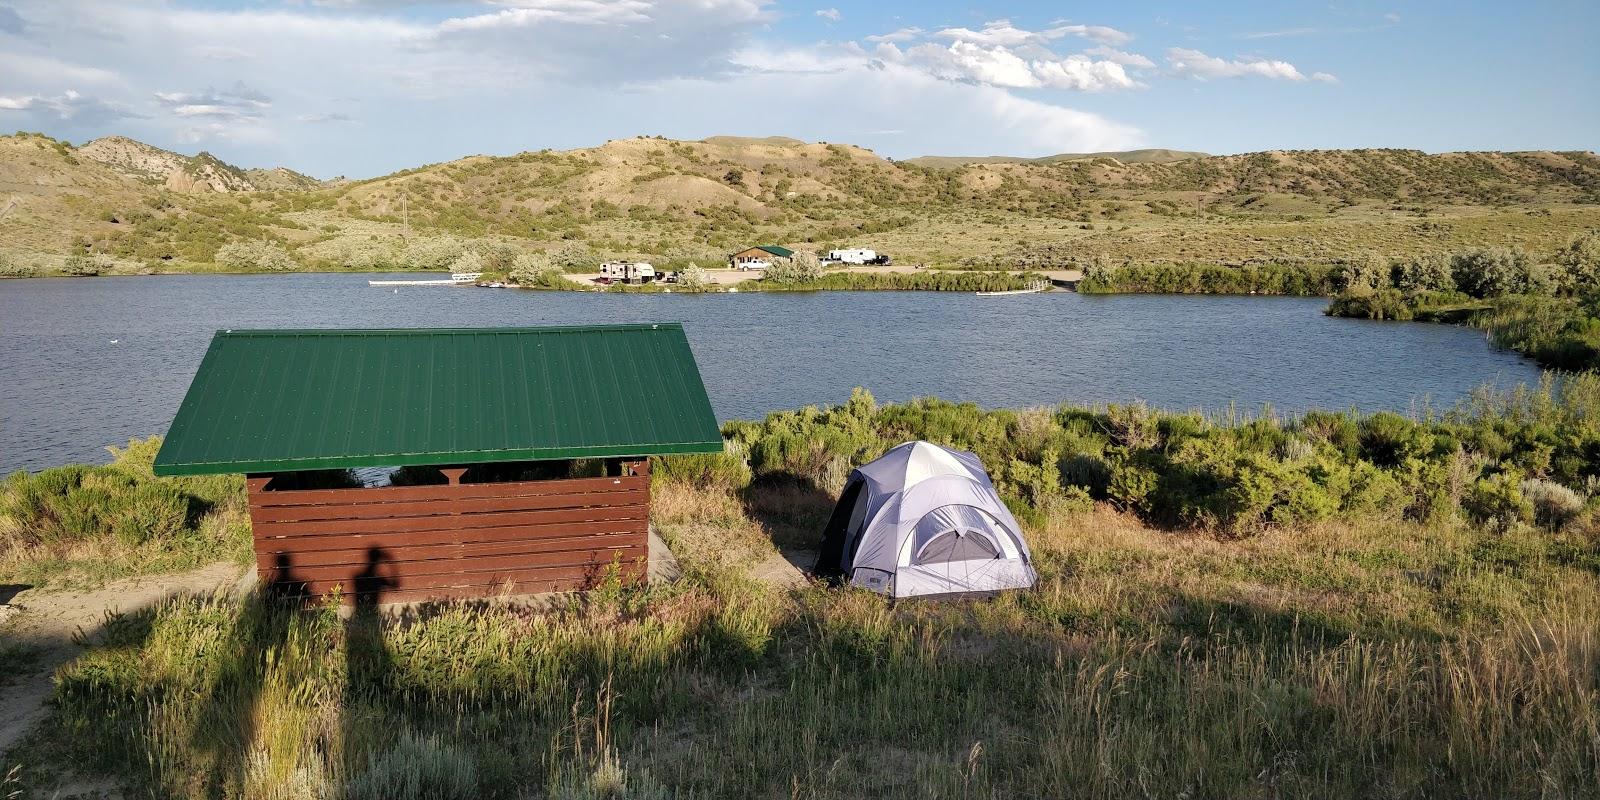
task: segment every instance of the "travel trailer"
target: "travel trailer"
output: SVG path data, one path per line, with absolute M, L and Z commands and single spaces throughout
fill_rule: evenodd
M 602 278 L 614 282 L 621 282 L 631 284 L 641 284 L 653 281 L 657 276 L 653 265 L 643 262 L 636 262 L 614 261 L 601 264 L 600 273 Z

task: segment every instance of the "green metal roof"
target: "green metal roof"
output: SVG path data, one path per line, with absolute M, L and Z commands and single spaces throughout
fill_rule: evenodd
M 340 330 L 229 330 L 216 333 L 156 457 L 154 471 L 161 475 L 286 471 L 310 469 L 472 463 L 721 451 L 723 441 L 681 324 L 661 324 L 536 328 Z
M 794 251 L 777 245 L 759 245 L 754 249 L 760 249 L 773 255 L 785 258 L 789 258 L 794 255 Z

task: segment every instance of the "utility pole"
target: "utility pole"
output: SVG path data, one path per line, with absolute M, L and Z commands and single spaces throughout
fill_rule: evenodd
M 409 244 L 409 232 L 408 195 L 403 187 L 401 190 L 403 226 L 402 239 L 404 244 Z

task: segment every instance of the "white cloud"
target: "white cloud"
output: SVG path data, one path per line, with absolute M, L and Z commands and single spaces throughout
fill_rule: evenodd
M 1154 61 L 1143 55 L 1123 51 L 1107 46 L 1098 46 L 1084 51 L 1084 55 L 1097 56 L 1108 61 L 1128 67 L 1147 69 L 1153 69 L 1156 65 Z
M 1027 44 L 1044 44 L 1071 35 L 1110 45 L 1121 45 L 1131 41 L 1132 35 L 1110 27 L 1077 24 L 1057 26 L 1038 31 L 1029 31 L 1015 27 L 1009 20 L 1001 19 L 985 23 L 982 29 L 975 31 L 964 27 L 946 28 L 938 31 L 933 35 L 952 40 L 990 46 L 1015 46 Z
M 1300 82 L 1308 79 L 1294 65 L 1286 61 L 1255 58 L 1228 60 L 1208 55 L 1200 51 L 1182 48 L 1172 48 L 1167 51 L 1167 61 L 1174 73 L 1204 79 L 1234 78 L 1251 76 Z
M 993 86 L 1020 88 L 1032 88 L 1041 85 L 1027 61 L 1003 46 L 987 47 L 967 41 L 957 41 L 947 48 L 932 43 L 915 46 L 906 51 L 909 61 L 919 66 L 930 74 L 945 80 L 966 81 Z
M 918 27 L 912 26 L 898 29 L 887 33 L 867 36 L 865 40 L 875 42 L 887 42 L 891 43 L 909 41 L 919 37 L 925 31 Z
M 446 19 L 438 25 L 438 31 L 446 33 L 462 31 L 553 25 L 607 25 L 648 23 L 651 19 L 652 4 L 641 0 L 618 0 L 614 2 L 588 2 L 581 0 L 577 2 L 516 3 L 517 7 L 503 9 L 496 12 Z
M 1096 61 L 1081 55 L 1072 55 L 1063 59 L 1031 61 L 1031 65 L 1036 76 L 1045 87 L 1092 92 L 1136 88 L 1140 85 L 1129 76 L 1122 65 L 1109 60 Z
M 138 117 L 137 113 L 118 103 L 86 95 L 71 88 L 60 94 L 49 96 L 35 94 L 0 96 L 0 111 L 21 112 L 32 112 L 58 121 L 97 124 Z
M 1338 79 L 1335 75 L 1325 72 L 1314 72 L 1311 76 L 1312 80 L 1329 83 L 1337 83 Z
M 1122 65 L 1109 60 L 1095 60 L 1080 54 L 1057 57 L 1045 50 L 1036 58 L 1025 57 L 1018 50 L 1003 46 L 985 46 L 965 41 L 957 41 L 946 47 L 928 42 L 910 48 L 897 60 L 898 50 L 888 51 L 881 47 L 882 57 L 889 61 L 899 60 L 943 80 L 966 82 L 1005 88 L 1049 88 L 1091 92 L 1137 88 L 1141 85 L 1131 78 Z
M 693 139 L 718 133 L 779 133 L 840 141 L 856 131 L 904 131 L 891 137 L 902 153 L 978 150 L 1039 153 L 1131 147 L 1143 139 L 1138 130 L 1110 119 L 1012 92 L 1034 89 L 1110 90 L 1138 85 L 1120 61 L 1092 54 L 1057 55 L 1047 43 L 1109 34 L 1062 24 L 1011 46 L 943 36 L 919 56 L 896 45 L 930 36 L 913 26 L 867 38 L 868 44 L 786 46 L 772 39 L 770 0 L 522 0 L 467 4 L 440 16 L 433 1 L 401 14 L 388 11 L 402 0 L 355 0 L 327 10 L 280 4 L 247 4 L 242 11 L 178 4 L 169 0 L 0 0 L 17 9 L 28 25 L 26 38 L 0 35 L 0 116 L 75 139 L 119 132 L 165 146 L 215 141 L 218 155 L 235 163 L 290 166 L 311 173 L 368 175 L 469 153 L 580 146 L 648 131 Z M 783 114 L 743 118 L 727 109 L 771 102 L 782 97 Z M 1005 36 L 1006 22 L 973 33 Z
M 208 89 L 202 92 L 156 92 L 154 96 L 158 103 L 174 115 L 180 117 L 208 117 L 222 119 L 239 119 L 249 117 L 260 117 L 271 105 L 270 98 L 258 91 L 250 88 L 241 83 L 237 83 L 231 88 L 222 90 Z
M 1146 139 L 1139 129 L 1092 113 L 1019 96 L 1001 87 L 943 80 L 911 65 L 869 58 L 837 70 L 800 75 L 775 72 L 755 73 L 733 81 L 673 80 L 628 100 L 634 112 L 649 116 L 658 104 L 672 104 L 678 112 L 709 119 L 727 108 L 761 103 L 773 97 L 783 97 L 789 120 L 785 127 L 788 135 L 814 139 L 838 139 L 839 133 L 829 120 L 893 123 L 882 132 L 894 131 L 895 148 L 905 154 L 994 152 L 1041 155 L 1072 151 L 1121 150 L 1145 145 Z M 770 132 L 770 121 L 762 118 L 740 118 L 710 122 L 713 132 L 763 136 Z
M 836 22 L 842 19 L 842 13 L 836 8 L 819 9 L 814 12 L 817 17 L 826 19 L 833 22 Z

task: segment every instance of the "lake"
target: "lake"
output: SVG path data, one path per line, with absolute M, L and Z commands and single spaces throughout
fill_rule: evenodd
M 514 326 L 660 321 L 684 323 L 719 418 L 755 418 L 773 410 L 843 402 L 855 386 L 866 386 L 883 402 L 932 395 L 994 407 L 1142 402 L 1171 409 L 1258 411 L 1265 403 L 1284 413 L 1319 408 L 1408 411 L 1451 406 L 1479 384 L 1537 383 L 1538 368 L 1511 353 L 1491 348 L 1480 331 L 1451 326 L 1335 319 L 1322 316 L 1322 299 L 1143 295 L 1087 296 L 1064 292 L 1003 297 L 907 292 L 680 294 L 563 293 L 438 287 L 372 288 L 366 274 L 202 275 L 0 281 L 0 470 L 38 469 L 70 462 L 105 460 L 104 446 L 165 431 L 215 330 L 224 328 L 317 327 Z

